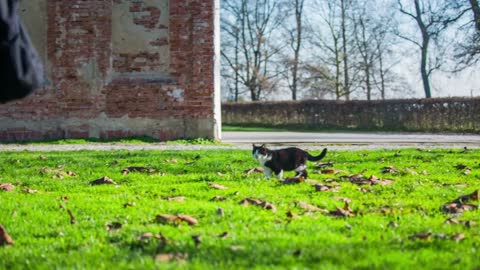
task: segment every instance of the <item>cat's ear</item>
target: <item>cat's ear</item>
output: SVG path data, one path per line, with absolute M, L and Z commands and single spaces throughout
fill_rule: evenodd
M 253 142 L 252 145 L 254 148 L 257 147 Z
M 263 144 L 259 147 L 263 148 L 266 148 L 265 144 Z

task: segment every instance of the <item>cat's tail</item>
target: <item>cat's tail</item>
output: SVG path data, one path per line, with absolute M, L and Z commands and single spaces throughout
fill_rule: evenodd
M 327 153 L 327 148 L 324 148 L 321 154 L 317 156 L 313 156 L 308 153 L 307 154 L 307 159 L 310 161 L 318 161 L 325 157 L 325 156 Z

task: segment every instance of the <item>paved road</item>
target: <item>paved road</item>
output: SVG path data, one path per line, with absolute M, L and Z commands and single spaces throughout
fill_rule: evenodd
M 222 141 L 229 143 L 282 143 L 286 144 L 297 143 L 349 144 L 463 144 L 480 147 L 480 135 L 470 134 L 436 134 L 414 133 L 356 132 L 334 133 L 319 133 L 297 132 L 222 132 Z
M 288 146 L 299 146 L 308 150 L 319 150 L 325 147 L 336 150 L 350 150 L 416 148 L 480 148 L 480 135 L 450 134 L 399 133 L 363 133 L 359 132 L 339 133 L 315 133 L 293 132 L 225 132 L 222 134 L 224 145 L 174 145 L 163 143 L 133 144 L 113 143 L 69 144 L 62 145 L 48 144 L 43 145 L 33 144 L 0 144 L 0 152 L 5 151 L 65 151 L 88 150 L 102 150 L 106 151 L 117 150 L 189 150 L 212 149 L 238 149 L 251 150 L 251 143 L 268 143 L 270 147 L 277 148 Z

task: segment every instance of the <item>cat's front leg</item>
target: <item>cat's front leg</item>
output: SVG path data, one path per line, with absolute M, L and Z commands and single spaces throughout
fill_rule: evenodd
M 271 177 L 272 173 L 272 170 L 271 169 L 267 167 L 263 167 L 264 171 L 264 174 L 267 179 Z
M 278 179 L 278 180 L 282 180 L 283 178 L 283 170 L 281 170 L 276 174 Z

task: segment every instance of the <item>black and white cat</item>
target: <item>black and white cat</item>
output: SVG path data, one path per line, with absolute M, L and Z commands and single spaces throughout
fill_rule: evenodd
M 264 173 L 267 178 L 271 178 L 272 172 L 280 179 L 282 179 L 284 171 L 291 171 L 293 170 L 297 173 L 295 177 L 302 177 L 307 178 L 307 160 L 312 161 L 318 161 L 325 157 L 328 148 L 324 148 L 321 154 L 317 156 L 313 156 L 301 149 L 294 147 L 276 150 L 271 150 L 265 147 L 265 145 L 257 146 L 253 143 L 253 149 L 252 153 L 254 158 L 257 159 L 264 170 Z

